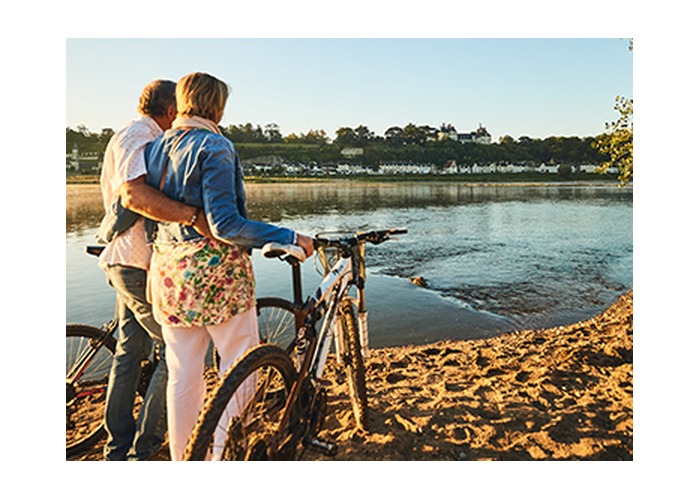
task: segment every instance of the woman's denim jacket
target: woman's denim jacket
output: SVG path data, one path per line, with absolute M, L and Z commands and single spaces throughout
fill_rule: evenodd
M 242 165 L 232 143 L 225 137 L 203 129 L 174 129 L 168 131 L 146 146 L 147 184 L 159 189 L 163 169 L 168 167 L 162 190 L 165 195 L 186 204 L 203 208 L 212 233 L 217 239 L 251 248 L 261 248 L 266 242 L 293 243 L 295 234 L 292 230 L 257 221 L 247 220 L 247 214 Z M 159 222 L 155 241 L 165 243 L 184 242 L 202 237 L 193 227 L 172 223 Z M 146 227 L 149 238 L 152 242 L 155 223 L 151 222 Z

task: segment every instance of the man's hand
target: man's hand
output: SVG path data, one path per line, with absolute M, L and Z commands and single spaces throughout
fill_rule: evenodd
M 201 208 L 197 208 L 197 216 L 196 221 L 193 227 L 197 232 L 203 236 L 211 239 L 215 239 L 211 232 L 205 212 Z

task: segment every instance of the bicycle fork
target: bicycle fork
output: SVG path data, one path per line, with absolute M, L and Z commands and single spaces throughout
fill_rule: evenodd
M 365 257 L 366 241 L 360 241 L 355 249 L 353 249 L 352 264 L 354 283 L 358 291 L 357 299 L 354 299 L 357 309 L 357 315 L 362 357 L 365 359 L 369 356 L 369 341 L 366 300 L 365 296 L 366 274 Z

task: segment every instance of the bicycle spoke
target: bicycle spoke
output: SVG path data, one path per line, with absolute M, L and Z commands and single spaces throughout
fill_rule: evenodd
M 91 340 L 81 337 L 70 337 L 66 339 L 66 370 L 67 378 L 72 379 L 80 378 L 82 382 L 99 380 L 108 376 L 111 368 L 112 358 L 110 353 L 106 351 L 92 353 L 93 348 Z M 84 360 L 92 355 L 94 357 L 85 365 Z
M 68 456 L 87 449 L 101 437 L 103 430 L 102 426 L 107 385 L 111 368 L 114 342 L 111 337 L 105 339 L 105 331 L 85 325 L 67 325 L 66 330 L 66 450 Z
M 258 329 L 261 342 L 276 345 L 289 352 L 294 343 L 296 327 L 293 305 L 286 300 L 270 298 L 263 298 L 258 300 L 257 308 L 258 314 Z
M 239 460 L 255 458 L 261 459 L 263 455 L 267 456 L 271 439 L 277 430 L 281 419 L 288 392 L 284 381 L 275 367 L 265 366 L 252 373 L 246 378 L 233 395 L 218 426 L 219 434 L 225 429 L 226 435 L 222 445 L 217 444 L 218 440 L 215 433 L 214 454 L 220 453 L 223 460 Z

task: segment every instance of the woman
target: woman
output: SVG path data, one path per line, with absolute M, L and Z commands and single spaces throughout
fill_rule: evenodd
M 242 167 L 232 143 L 220 134 L 217 124 L 221 121 L 229 92 L 225 83 L 208 74 L 193 73 L 182 78 L 176 86 L 177 116 L 170 129 L 146 148 L 148 184 L 159 188 L 169 197 L 200 208 L 188 225 L 158 222 L 149 276 L 154 313 L 162 327 L 168 368 L 167 407 L 171 458 L 179 461 L 203 405 L 206 389 L 203 373 L 204 357 L 211 339 L 214 343 L 220 356 L 221 374 L 247 350 L 259 343 L 255 307 L 253 271 L 248 249 L 261 247 L 268 241 L 302 246 L 308 258 L 313 252 L 313 239 L 288 229 L 247 219 Z M 203 237 L 192 228 L 198 217 L 206 217 L 214 239 Z M 215 435 L 214 459 L 222 438 Z

